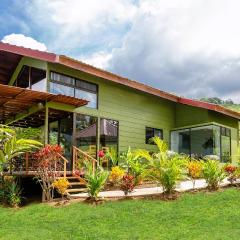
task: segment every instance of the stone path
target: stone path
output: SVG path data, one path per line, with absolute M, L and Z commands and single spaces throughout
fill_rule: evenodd
M 151 187 L 147 188 L 136 189 L 128 196 L 143 196 L 152 195 L 160 193 L 164 192 L 163 191 L 162 187 Z M 124 195 L 123 191 L 119 190 L 116 190 L 112 191 L 106 191 L 100 192 L 99 197 L 106 198 L 111 198 L 124 197 Z M 175 190 L 181 192 L 187 191 L 192 189 L 193 187 L 192 181 L 188 180 L 189 181 L 184 181 L 179 183 L 176 188 Z M 205 181 L 206 180 L 200 179 L 195 181 L 195 189 L 199 189 L 206 188 L 207 185 Z M 71 196 L 75 198 L 84 198 L 88 197 L 88 194 L 86 193 L 81 193 L 77 194 L 72 194 Z M 229 181 L 228 183 L 227 179 L 224 179 L 220 185 L 223 186 L 225 186 L 229 185 Z

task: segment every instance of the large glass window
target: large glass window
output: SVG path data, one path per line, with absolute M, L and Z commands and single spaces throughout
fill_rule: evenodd
M 218 156 L 219 159 L 223 162 L 229 161 L 231 153 L 231 141 L 230 137 L 231 133 L 230 129 L 221 127 L 216 125 L 209 125 L 205 126 L 183 129 L 174 131 L 171 132 L 171 149 L 176 152 L 188 154 L 194 157 L 201 158 L 205 156 L 212 155 Z
M 97 104 L 98 98 L 97 99 L 98 90 L 98 86 L 95 84 L 84 81 L 85 80 L 76 79 L 72 77 L 60 74 L 53 72 L 51 72 L 50 92 L 56 94 L 63 94 L 68 96 L 72 96 L 77 98 L 81 98 L 90 101 L 87 105 L 87 107 L 93 108 L 97 108 Z
M 70 96 L 74 97 L 74 88 L 72 87 L 67 86 L 51 82 L 50 83 L 50 92 L 56 94 L 60 94 L 68 96 Z
M 104 118 L 100 119 L 100 149 L 104 149 L 106 150 L 110 149 L 110 148 L 115 150 L 117 153 L 118 149 L 118 121 L 107 119 L 102 119 Z
M 95 117 L 80 114 L 76 114 L 76 127 L 75 138 L 76 146 L 78 147 L 89 154 L 94 157 L 96 157 L 97 143 L 97 118 Z
M 31 89 L 37 91 L 46 91 L 46 83 L 47 85 L 46 76 L 46 71 L 41 69 L 36 68 L 27 66 L 24 65 L 21 70 L 16 80 L 15 85 L 19 87 Z

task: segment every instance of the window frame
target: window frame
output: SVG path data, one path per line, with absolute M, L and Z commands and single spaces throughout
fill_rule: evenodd
M 76 89 L 81 90 L 86 92 L 91 93 L 96 95 L 96 108 L 91 107 L 87 106 L 86 107 L 93 109 L 98 109 L 99 107 L 99 88 L 98 84 L 92 83 L 85 80 L 70 76 L 71 75 L 63 74 L 58 72 L 52 71 L 50 71 L 50 75 L 49 82 L 52 83 L 50 82 L 54 83 L 69 87 L 72 87 L 74 90 L 74 98 L 76 95 Z M 74 80 L 74 84 L 65 83 L 63 82 L 52 79 L 52 73 L 53 73 L 67 77 L 72 78 Z M 76 85 L 76 81 L 79 81 L 84 82 L 88 84 L 92 84 L 92 85 L 96 86 L 96 91 L 94 91 L 84 88 L 77 86 Z M 50 87 L 49 90 L 50 92 Z
M 163 130 L 163 129 L 151 127 L 145 126 L 145 144 L 150 145 L 154 145 L 156 144 L 152 143 L 148 141 L 153 137 L 157 136 L 156 134 L 155 136 L 155 131 L 160 131 L 162 136 L 161 137 L 160 139 L 164 140 L 162 139 L 164 139 Z M 151 138 L 147 139 L 147 129 L 151 129 L 153 132 L 153 136 Z

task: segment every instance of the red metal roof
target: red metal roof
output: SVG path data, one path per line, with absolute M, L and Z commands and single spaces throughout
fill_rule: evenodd
M 80 61 L 61 55 L 57 55 L 53 53 L 45 52 L 17 46 L 4 43 L 0 42 L 0 51 L 3 51 L 17 54 L 23 56 L 25 56 L 33 58 L 62 65 L 85 72 L 95 76 L 97 76 L 105 80 L 108 80 L 146 93 L 166 99 L 175 102 L 187 105 L 205 109 L 221 113 L 229 116 L 235 118 L 240 119 L 240 113 L 226 108 L 222 106 L 208 103 L 200 101 L 181 97 L 152 87 L 120 76 L 84 63 Z

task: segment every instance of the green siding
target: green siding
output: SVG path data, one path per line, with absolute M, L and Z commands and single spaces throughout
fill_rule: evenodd
M 55 71 L 66 74 L 98 84 L 99 88 L 99 109 L 91 109 L 86 107 L 82 107 L 75 110 L 75 112 L 107 118 L 119 121 L 119 147 L 120 151 L 126 150 L 130 146 L 134 148 L 145 148 L 150 150 L 154 150 L 156 146 L 145 144 L 145 126 L 163 129 L 164 139 L 169 142 L 170 131 L 175 125 L 175 104 L 169 101 L 152 96 L 148 94 L 141 93 L 132 89 L 116 84 L 110 82 L 100 78 L 90 76 L 84 73 L 60 66 L 49 64 L 49 70 Z
M 134 148 L 144 148 L 150 150 L 154 150 L 156 146 L 145 144 L 145 127 L 150 127 L 163 129 L 164 140 L 169 143 L 170 139 L 170 131 L 175 128 L 181 128 L 189 126 L 210 123 L 215 123 L 226 126 L 231 128 L 232 138 L 232 155 L 237 155 L 238 141 L 238 121 L 233 118 L 225 116 L 222 114 L 195 107 L 179 104 L 147 94 L 141 92 L 121 85 L 113 83 L 107 80 L 96 77 L 83 72 L 56 64 L 48 63 L 29 58 L 23 57 L 11 78 L 10 84 L 12 85 L 23 65 L 27 65 L 47 70 L 48 79 L 50 71 L 54 71 L 95 83 L 99 86 L 99 94 L 98 99 L 99 109 L 93 109 L 86 107 L 81 107 L 77 109 L 67 105 L 62 104 L 50 103 L 47 104 L 48 107 L 100 117 L 107 118 L 119 121 L 119 150 L 121 151 L 125 150 L 130 146 Z

